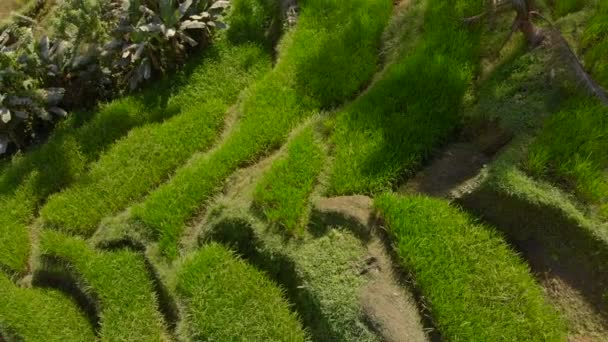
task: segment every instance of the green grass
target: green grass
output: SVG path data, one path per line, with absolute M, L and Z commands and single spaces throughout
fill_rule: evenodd
M 0 201 L 3 205 L 0 214 L 0 266 L 14 272 L 25 272 L 29 250 L 28 226 L 37 213 L 37 207 L 46 201 L 49 196 L 77 182 L 77 186 L 66 194 L 59 195 L 47 210 L 51 223 L 59 226 L 68 225 L 70 230 L 81 231 L 92 230 L 102 214 L 101 209 L 108 210 L 119 208 L 116 202 L 99 203 L 106 200 L 111 188 L 104 188 L 99 197 L 91 194 L 101 187 L 116 186 L 116 182 L 133 176 L 134 170 L 132 157 L 136 155 L 142 158 L 146 150 L 137 150 L 136 146 L 114 148 L 120 153 L 131 154 L 118 161 L 107 156 L 109 147 L 133 128 L 172 118 L 179 113 L 189 112 L 192 120 L 199 101 L 206 96 L 217 98 L 231 96 L 235 89 L 241 87 L 248 75 L 242 75 L 243 69 L 258 67 L 265 63 L 264 68 L 269 66 L 270 57 L 264 56 L 265 62 L 255 61 L 257 49 L 253 47 L 243 47 L 240 54 L 226 59 L 226 64 L 235 68 L 220 72 L 214 69 L 220 56 L 214 55 L 217 50 L 208 51 L 209 58 L 217 62 L 207 66 L 208 58 L 195 58 L 187 64 L 183 70 L 166 79 L 155 82 L 137 94 L 102 105 L 99 111 L 88 113 L 73 113 L 68 120 L 61 122 L 47 143 L 3 163 L 0 175 Z M 240 9 L 247 4 L 258 4 L 257 0 L 235 2 L 231 17 L 244 22 L 247 12 Z M 90 163 L 98 159 L 101 154 L 105 155 L 103 163 L 114 163 L 105 167 L 96 164 L 91 174 L 87 174 Z M 188 120 L 173 118 L 174 129 L 197 129 L 201 127 L 188 122 L 181 128 L 175 128 L 179 123 Z M 138 138 L 130 137 L 131 140 L 146 140 L 145 134 L 160 125 L 142 127 Z M 217 85 L 216 93 L 208 93 L 214 88 L 208 85 L 210 78 L 226 84 Z M 124 189 L 115 195 L 123 196 L 120 200 L 125 201 L 124 195 L 134 188 Z M 264 30 L 264 25 L 246 31 L 250 33 Z M 124 169 L 116 163 L 129 162 L 131 167 Z M 174 141 L 165 142 L 166 149 L 173 147 Z M 208 108 L 214 109 L 212 104 L 218 104 L 219 100 L 212 100 Z M 236 50 L 225 49 L 224 53 L 236 54 Z M 262 16 L 255 24 L 268 19 Z M 67 203 L 66 200 L 75 198 L 76 202 Z M 216 112 L 215 125 L 220 119 Z M 238 70 L 234 64 L 242 62 Z M 245 28 L 246 22 L 238 27 Z M 260 40 L 263 34 L 256 34 Z M 98 178 L 93 180 L 93 172 Z M 59 207 L 55 213 L 53 206 Z M 146 170 L 149 177 L 152 171 Z M 157 146 L 157 152 L 163 146 Z M 138 146 L 144 148 L 150 145 Z
M 480 33 L 461 26 L 460 18 L 480 11 L 482 1 L 463 1 L 429 0 L 419 41 L 415 44 L 407 44 L 408 39 L 418 39 L 405 30 L 404 39 L 408 49 L 401 52 L 400 57 L 386 69 L 381 79 L 363 96 L 358 99 L 337 115 L 333 140 L 335 145 L 335 167 L 330 179 L 329 194 L 376 193 L 388 189 L 403 177 L 413 173 L 428 156 L 432 150 L 447 139 L 459 123 L 462 99 L 475 71 Z
M 100 320 L 100 329 L 99 333 L 101 341 L 157 341 L 166 340 L 166 334 L 163 319 L 158 309 L 158 302 L 150 279 L 143 258 L 136 253 L 126 250 L 111 252 L 96 251 L 90 248 L 84 240 L 65 236 L 58 232 L 50 231 L 45 231 L 41 237 L 41 245 L 42 271 L 53 272 L 58 272 L 65 278 L 68 271 L 70 276 L 75 277 L 79 289 L 97 301 L 96 306 Z
M 297 316 L 292 312 L 280 289 L 262 273 L 240 260 L 221 245 L 211 244 L 203 247 L 184 261 L 178 271 L 177 292 L 186 305 L 186 340 L 209 341 L 306 341 L 307 337 Z
M 589 23 L 582 37 L 582 51 L 586 69 L 591 72 L 593 76 L 604 88 L 608 88 L 608 2 L 604 1 L 597 1 L 596 8 L 596 13 Z
M 586 5 L 591 1 L 587 0 L 554 0 L 553 6 L 555 14 L 559 17 L 581 10 Z
M 0 323 L 0 336 L 8 340 L 39 341 L 55 341 L 59 342 L 70 341 L 95 341 L 95 336 L 92 327 L 72 300 L 64 295 L 54 290 L 21 288 L 17 286 L 6 276 L 0 273 Z
M 168 174 L 197 151 L 209 148 L 216 139 L 221 128 L 225 114 L 229 107 L 236 99 L 241 90 L 270 67 L 270 56 L 260 48 L 254 45 L 231 46 L 227 43 L 218 43 L 208 51 L 209 55 L 190 79 L 190 84 L 169 100 L 169 107 L 174 103 L 182 105 L 181 113 L 162 123 L 146 126 L 132 130 L 127 137 L 118 142 L 95 163 L 91 166 L 91 170 L 75 186 L 51 198 L 41 212 L 46 225 L 70 232 L 87 236 L 92 234 L 103 217 L 116 213 L 144 195 L 151 189 L 167 178 Z
M 315 326 L 316 330 L 314 335 L 320 341 L 376 341 L 380 340 L 371 328 L 367 326 L 361 311 L 361 294 L 368 279 L 360 274 L 361 270 L 360 266 L 362 261 L 368 256 L 368 251 L 365 245 L 345 227 L 331 227 L 327 233 L 320 237 L 310 239 L 303 243 L 295 243 L 291 245 L 277 245 L 275 253 L 287 249 L 288 254 L 295 265 L 295 270 L 302 286 L 306 288 L 310 298 L 304 300 L 306 313 L 308 321 L 323 320 L 324 322 Z M 309 317 L 314 315 L 321 315 L 322 317 Z M 296 289 L 297 293 L 303 290 Z M 281 273 L 280 269 L 276 270 Z
M 83 174 L 91 161 L 95 160 L 112 142 L 124 135 L 132 128 L 170 116 L 173 110 L 162 111 L 154 106 L 147 90 L 141 94 L 125 98 L 103 105 L 95 115 L 76 113 L 67 120 L 61 123 L 47 143 L 29 152 L 15 156 L 11 161 L 6 163 L 0 174 L 0 203 L 2 203 L 0 214 L 0 264 L 14 272 L 24 272 L 29 252 L 28 225 L 36 215 L 37 207 L 52 194 L 71 184 Z M 156 85 L 157 89 L 168 89 L 167 82 L 162 82 Z
M 324 163 L 324 152 L 322 146 L 316 140 L 312 128 L 307 128 L 289 143 L 287 156 L 275 162 L 259 184 L 254 195 L 254 203 L 262 212 L 266 219 L 271 225 L 280 227 L 290 233 L 297 233 L 297 230 L 303 228 L 305 216 L 309 198 Z
M 210 155 L 203 156 L 178 171 L 170 182 L 160 187 L 142 204 L 134 208 L 134 216 L 159 237 L 161 251 L 168 256 L 177 256 L 177 243 L 186 222 L 220 187 L 224 179 L 241 166 L 252 162 L 284 143 L 290 130 L 305 118 L 317 111 L 337 104 L 354 95 L 375 72 L 380 34 L 390 15 L 391 1 L 383 0 L 324 1 L 320 0 L 308 0 L 301 3 L 301 12 L 297 27 L 286 36 L 281 43 L 278 63 L 274 70 L 249 90 L 242 104 L 240 121 L 222 146 Z
M 417 286 L 427 301 L 435 323 L 444 339 L 457 341 L 565 341 L 565 326 L 554 310 L 547 304 L 541 288 L 535 282 L 528 267 L 492 228 L 475 223 L 470 216 L 440 200 L 423 197 L 401 197 L 391 194 L 386 194 L 376 198 L 375 205 L 384 219 L 388 229 L 396 244 L 397 252 L 405 269 L 413 275 Z
M 367 246 L 346 227 L 327 227 L 327 232 L 317 231 L 314 236 L 306 229 L 299 239 L 286 239 L 272 230 L 268 229 L 268 225 L 252 215 L 249 209 L 249 202 L 233 198 L 215 204 L 210 208 L 213 219 L 206 224 L 206 231 L 202 237 L 204 241 L 212 240 L 228 244 L 234 248 L 250 262 L 281 284 L 286 290 L 289 297 L 315 341 L 379 341 L 378 337 L 367 323 L 361 311 L 360 296 L 369 279 L 367 275 L 361 274 L 364 261 L 369 256 Z M 254 191 L 255 183 L 251 188 L 242 192 Z M 248 198 L 249 194 L 239 193 Z
M 537 177 L 549 179 L 558 184 L 565 186 L 567 190 L 573 190 L 583 201 L 606 204 L 608 200 L 608 139 L 608 109 L 602 105 L 587 101 L 574 100 L 559 112 L 548 119 L 544 128 L 531 146 L 525 165 L 527 170 Z

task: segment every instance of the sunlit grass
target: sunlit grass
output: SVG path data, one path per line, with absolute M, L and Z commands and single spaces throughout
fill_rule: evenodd
M 163 254 L 173 257 L 177 255 L 177 242 L 187 220 L 216 193 L 226 178 L 240 167 L 256 160 L 284 143 L 291 129 L 318 110 L 336 105 L 354 95 L 371 77 L 376 69 L 377 55 L 380 35 L 390 15 L 391 1 L 383 0 L 326 1 L 310 0 L 301 3 L 301 14 L 296 28 L 287 35 L 281 43 L 278 63 L 273 71 L 247 91 L 241 107 L 241 117 L 234 130 L 224 143 L 210 155 L 202 156 L 179 170 L 169 182 L 153 192 L 145 202 L 134 208 L 134 216 L 159 237 Z
M 386 194 L 376 198 L 375 205 L 384 219 L 389 234 L 393 237 L 403 268 L 412 274 L 416 285 L 426 300 L 434 320 L 443 338 L 456 341 L 565 341 L 565 327 L 554 309 L 547 303 L 542 290 L 530 273 L 529 268 L 497 233 L 490 227 L 476 223 L 470 216 L 440 200 L 423 197 L 401 197 L 391 194 Z
M 212 244 L 203 247 L 198 251 L 184 260 L 178 271 L 177 293 L 186 305 L 186 317 L 187 324 L 184 328 L 184 338 L 188 340 L 207 341 L 306 341 L 306 335 L 297 316 L 292 312 L 280 289 L 262 273 L 244 262 L 220 245 Z
M 463 27 L 457 19 L 479 11 L 482 1 L 456 1 L 430 0 L 426 8 L 421 36 L 411 48 L 401 51 L 399 58 L 390 64 L 372 88 L 337 115 L 333 140 L 335 144 L 335 165 L 330 180 L 329 193 L 333 195 L 361 193 L 374 194 L 391 188 L 397 181 L 413 173 L 438 145 L 445 141 L 460 123 L 461 102 L 474 74 L 478 57 L 479 33 L 474 29 Z M 404 39 L 412 39 L 405 29 Z
M 100 321 L 100 338 L 104 341 L 157 341 L 166 340 L 165 326 L 159 310 L 159 304 L 150 278 L 142 256 L 127 250 L 112 252 L 97 251 L 90 248 L 84 240 L 68 237 L 53 231 L 45 231 L 41 238 L 42 271 L 53 272 L 58 272 L 63 279 L 75 278 L 76 286 L 94 300 Z
M 572 100 L 563 110 L 549 118 L 537 139 L 531 146 L 525 165 L 527 170 L 537 177 L 549 179 L 569 190 L 573 190 L 583 201 L 606 204 L 608 200 L 608 148 L 608 108 L 590 101 Z
M 324 162 L 324 152 L 319 142 L 315 139 L 312 128 L 307 128 L 290 142 L 286 157 L 276 161 L 257 187 L 254 197 L 254 202 L 269 223 L 282 229 L 291 234 L 297 233 L 298 230 L 303 228 L 309 198 Z

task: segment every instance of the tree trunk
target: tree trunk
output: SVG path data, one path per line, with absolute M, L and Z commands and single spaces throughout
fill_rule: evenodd
M 534 47 L 541 43 L 544 37 L 540 30 L 532 23 L 530 14 L 533 9 L 533 0 L 511 0 L 512 3 L 517 13 L 517 16 L 514 22 L 512 27 L 513 31 L 518 30 L 523 33 L 530 47 Z

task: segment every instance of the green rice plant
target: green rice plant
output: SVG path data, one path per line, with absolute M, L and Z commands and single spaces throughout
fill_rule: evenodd
M 530 147 L 525 164 L 526 169 L 536 177 L 546 178 L 564 186 L 569 190 L 574 190 L 579 197 L 585 201 L 604 203 L 608 201 L 608 157 L 608 109 L 600 104 L 589 101 L 574 100 L 561 111 L 548 119 L 545 126 L 537 138 Z
M 533 278 L 528 267 L 498 234 L 494 229 L 477 223 L 468 215 L 441 200 L 424 197 L 402 197 L 392 194 L 384 194 L 376 199 L 375 205 L 384 219 L 387 228 L 394 241 L 402 266 L 413 276 L 416 286 L 426 300 L 432 316 L 443 338 L 454 341 L 566 341 L 564 324 L 556 312 L 547 302 L 540 287 Z
M 559 17 L 581 10 L 589 1 L 587 0 L 554 0 L 553 6 L 554 8 L 555 14 Z
M 608 2 L 604 1 L 598 1 L 595 5 L 595 14 L 586 28 L 582 38 L 581 47 L 586 69 L 591 72 L 592 76 L 604 87 L 608 87 Z
M 287 156 L 275 162 L 270 170 L 258 185 L 254 195 L 254 203 L 261 211 L 267 220 L 272 224 L 280 227 L 293 234 L 303 227 L 309 197 L 323 166 L 324 158 L 324 152 L 322 146 L 315 139 L 313 130 L 309 127 L 290 142 L 287 152 Z
M 187 257 L 182 263 L 178 271 L 177 292 L 185 305 L 186 319 L 183 331 L 185 340 L 214 341 L 304 341 L 308 338 L 297 316 L 292 312 L 279 287 L 271 281 L 262 273 L 238 258 L 219 244 L 211 244 L 203 247 L 197 252 Z
M 0 273 L 0 323 L 0 336 L 9 341 L 55 341 L 59 342 L 68 341 L 80 342 L 85 341 L 95 341 L 95 336 L 92 327 L 72 299 L 55 290 L 22 288 L 16 285 L 6 276 Z
M 405 43 L 410 48 L 402 51 L 399 58 L 387 66 L 380 79 L 363 95 L 338 114 L 334 124 L 335 164 L 330 180 L 329 194 L 377 193 L 389 189 L 400 179 L 413 173 L 438 145 L 445 141 L 459 124 L 462 100 L 475 72 L 480 33 L 463 26 L 460 19 L 480 10 L 482 1 L 463 1 L 429 0 L 424 17 L 424 22 L 419 39 L 405 33 L 405 39 L 418 39 L 414 45 Z
M 115 101 L 102 107 L 92 118 L 82 123 L 83 115 L 75 115 L 64 121 L 45 144 L 27 153 L 15 156 L 3 169 L 0 175 L 0 230 L 0 265 L 14 272 L 23 272 L 26 266 L 29 250 L 28 226 L 35 216 L 38 205 L 46 200 L 48 196 L 71 184 L 80 177 L 90 162 L 96 159 L 107 146 L 124 134 L 131 128 L 168 116 L 145 106 L 141 98 L 131 97 Z
M 233 0 L 231 3 L 231 9 L 230 26 L 227 31 L 227 35 L 232 42 L 257 42 L 271 49 L 273 48 L 281 33 L 282 20 L 279 0 Z
M 99 337 L 103 341 L 162 341 L 167 339 L 163 318 L 160 313 L 157 297 L 142 256 L 127 250 L 112 252 L 96 251 L 88 246 L 84 240 L 68 237 L 53 231 L 44 231 L 41 237 L 41 269 L 37 270 L 37 274 L 57 274 L 62 279 L 75 279 L 77 288 L 93 301 L 100 323 Z
M 196 151 L 209 148 L 219 134 L 225 113 L 244 87 L 270 68 L 270 57 L 258 47 L 250 44 L 234 46 L 222 41 L 209 50 L 208 55 L 190 78 L 190 83 L 177 94 L 168 99 L 168 106 L 181 106 L 180 114 L 162 123 L 148 125 L 132 130 L 128 136 L 117 143 L 90 167 L 90 171 L 74 186 L 50 199 L 40 212 L 47 225 L 63 230 L 87 236 L 92 234 L 103 217 L 116 213 L 144 195 L 152 188 L 162 182 L 172 170 L 184 162 Z
M 144 203 L 134 208 L 134 217 L 144 223 L 160 239 L 161 251 L 168 256 L 177 256 L 177 243 L 186 222 L 200 207 L 213 196 L 228 176 L 239 167 L 252 162 L 284 143 L 290 130 L 304 119 L 320 109 L 335 105 L 354 95 L 374 73 L 377 60 L 377 50 L 381 33 L 390 15 L 391 1 L 364 0 L 344 1 L 309 0 L 301 2 L 301 13 L 296 28 L 287 34 L 281 43 L 279 60 L 274 70 L 247 92 L 241 108 L 242 112 L 241 119 L 223 145 L 212 153 L 198 158 L 178 171 L 171 181 L 154 191 Z

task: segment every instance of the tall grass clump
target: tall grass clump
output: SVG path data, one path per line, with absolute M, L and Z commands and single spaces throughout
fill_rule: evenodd
M 225 114 L 231 104 L 235 102 L 240 92 L 261 75 L 270 70 L 271 64 L 270 51 L 262 47 L 264 43 L 265 21 L 271 20 L 270 14 L 257 7 L 270 2 L 259 0 L 235 0 L 227 22 L 234 19 L 237 25 L 218 37 L 214 46 L 210 47 L 192 68 L 187 83 L 176 92 L 164 97 L 165 107 L 177 113 L 170 120 L 154 125 L 149 125 L 133 131 L 103 155 L 82 180 L 73 187 L 51 199 L 42 211 L 42 215 L 48 225 L 85 235 L 91 235 L 102 218 L 123 209 L 165 179 L 169 173 L 198 150 L 209 148 L 219 134 Z M 237 29 L 247 31 L 246 35 L 235 33 Z M 254 15 L 259 19 L 251 19 L 247 15 Z M 262 26 L 249 27 L 254 24 Z
M 394 240 L 403 267 L 413 276 L 416 286 L 427 301 L 432 317 L 443 338 L 452 341 L 565 341 L 565 326 L 554 309 L 546 302 L 542 290 L 531 275 L 528 267 L 496 232 L 489 227 L 475 223 L 471 217 L 441 200 L 422 197 L 402 197 L 392 194 L 386 194 L 376 198 L 375 205 L 383 218 L 390 234 Z
M 254 203 L 269 223 L 282 229 L 291 234 L 297 233 L 297 230 L 303 227 L 309 197 L 311 193 L 323 166 L 324 158 L 323 148 L 315 138 L 312 128 L 307 128 L 290 142 L 286 157 L 276 161 L 257 187 L 254 196 Z
M 95 165 L 99 179 L 91 179 L 91 174 L 87 174 L 90 163 L 106 152 L 111 144 L 122 137 L 133 128 L 168 119 L 180 113 L 189 112 L 191 117 L 197 114 L 195 110 L 199 103 L 207 97 L 212 99 L 207 109 L 215 111 L 210 121 L 218 128 L 220 119 L 217 106 L 222 105 L 217 99 L 233 96 L 227 103 L 236 97 L 234 93 L 241 89 L 251 75 L 271 65 L 268 53 L 261 53 L 256 45 L 265 43 L 257 41 L 252 46 L 247 45 L 237 52 L 237 47 L 207 51 L 207 56 L 199 56 L 188 63 L 184 69 L 173 76 L 156 82 L 138 93 L 103 105 L 94 113 L 75 113 L 59 125 L 48 142 L 5 163 L 0 173 L 0 201 L 3 205 L 0 211 L 0 265 L 14 272 L 21 272 L 25 270 L 29 250 L 28 225 L 36 214 L 37 207 L 46 201 L 49 196 L 79 181 L 75 189 L 52 200 L 49 207 L 58 206 L 57 212 L 47 208 L 49 224 L 59 226 L 68 225 L 78 232 L 90 230 L 103 213 L 104 203 L 95 207 L 95 200 L 105 201 L 108 195 L 102 196 L 113 189 L 104 189 L 100 196 L 88 202 L 88 195 L 100 188 L 99 183 L 92 184 L 106 176 L 106 183 L 100 186 L 111 186 L 133 174 L 133 168 L 116 170 L 119 165 L 110 165 L 104 168 Z M 172 120 L 174 129 L 182 122 L 184 134 L 190 133 L 195 137 L 204 118 L 198 119 L 199 126 L 190 123 L 184 118 Z M 268 3 L 263 0 L 240 0 L 233 3 L 236 20 L 245 20 L 244 3 Z M 129 158 L 149 152 L 131 145 L 135 152 L 122 147 L 122 152 Z M 141 129 L 138 140 L 145 140 L 144 135 L 160 125 L 153 125 Z M 265 26 L 253 27 L 246 32 L 258 32 L 255 37 L 261 39 Z M 164 141 L 163 146 L 170 150 L 175 141 Z M 108 172 L 116 172 L 111 176 L 116 182 L 108 184 Z M 255 23 L 261 23 L 270 19 L 256 12 L 261 17 Z M 211 133 L 203 128 L 201 132 L 208 141 Z M 217 61 L 228 54 L 223 68 Z M 117 204 L 109 201 L 108 207 L 116 208 Z M 118 163 L 125 161 L 124 156 Z
M 411 48 L 401 52 L 401 56 L 393 63 L 388 65 L 381 79 L 364 95 L 336 116 L 334 139 L 335 147 L 335 164 L 328 191 L 332 194 L 376 193 L 390 188 L 399 179 L 412 173 L 435 147 L 447 139 L 460 122 L 461 102 L 476 70 L 480 33 L 463 25 L 461 18 L 481 10 L 482 0 L 466 1 L 429 0 L 419 41 Z M 413 39 L 406 34 L 404 39 Z
M 123 250 L 114 252 L 96 251 L 89 247 L 84 240 L 65 236 L 55 231 L 44 231 L 41 237 L 41 269 L 37 270 L 37 274 L 52 274 L 65 280 L 74 279 L 76 287 L 90 299 L 100 320 L 99 336 L 102 341 L 157 341 L 166 340 L 165 324 L 159 310 L 159 303 L 143 257 L 129 250 Z
M 608 86 L 608 2 L 600 0 L 595 3 L 595 15 L 590 21 L 583 34 L 581 47 L 586 69 L 592 73 L 594 78 L 606 89 Z
M 81 176 L 92 160 L 93 161 L 114 141 L 124 135 L 132 128 L 159 120 L 170 115 L 170 111 L 162 112 L 152 107 L 144 92 L 141 96 L 133 96 L 102 105 L 99 111 L 92 116 L 87 114 L 74 115 L 60 125 L 45 144 L 26 153 L 15 156 L 5 165 L 0 174 L 0 264 L 14 272 L 24 272 L 29 252 L 28 226 L 37 213 L 37 207 L 52 194 L 68 186 Z
M 185 259 L 178 271 L 177 292 L 185 304 L 186 320 L 181 330 L 186 340 L 212 341 L 306 341 L 307 337 L 297 316 L 293 313 L 280 288 L 259 271 L 238 258 L 222 246 L 215 244 L 205 246 Z
M 548 119 L 540 134 L 530 147 L 525 166 L 534 176 L 551 180 L 564 186 L 569 190 L 574 190 L 584 201 L 603 204 L 607 215 L 608 212 L 608 108 L 595 102 L 574 100 L 561 111 Z
M 70 341 L 79 342 L 96 340 L 92 327 L 72 299 L 57 291 L 44 289 L 30 288 L 22 288 L 16 285 L 6 276 L 0 273 L 0 322 L 0 336 L 10 341 Z
M 560 17 L 581 10 L 587 4 L 591 1 L 588 0 L 553 0 L 553 6 L 555 14 Z
M 270 56 L 256 45 L 249 44 L 236 46 L 223 42 L 215 45 L 190 79 L 191 83 L 185 87 L 177 94 L 168 100 L 170 106 L 178 102 L 181 106 L 180 113 L 161 123 L 149 125 L 131 131 L 128 136 L 117 143 L 92 165 L 89 172 L 74 186 L 51 198 L 41 212 L 46 224 L 67 231 L 87 236 L 93 233 L 103 217 L 120 211 L 164 180 L 171 171 L 184 162 L 196 151 L 209 148 L 217 137 L 222 126 L 224 117 L 229 107 L 237 98 L 241 90 L 257 77 L 270 68 Z
M 355 0 L 351 1 L 327 0 L 307 0 L 301 2 L 301 12 L 296 28 L 287 34 L 280 46 L 278 62 L 274 70 L 247 92 L 241 107 L 241 118 L 225 143 L 211 154 L 202 156 L 178 171 L 170 182 L 160 187 L 142 204 L 134 208 L 134 217 L 144 223 L 161 241 L 161 251 L 168 256 L 175 256 L 177 252 L 177 241 L 187 220 L 218 190 L 224 179 L 241 166 L 252 162 L 284 143 L 291 129 L 318 110 L 334 106 L 355 95 L 372 76 L 376 67 L 379 38 L 391 12 L 391 0 Z

